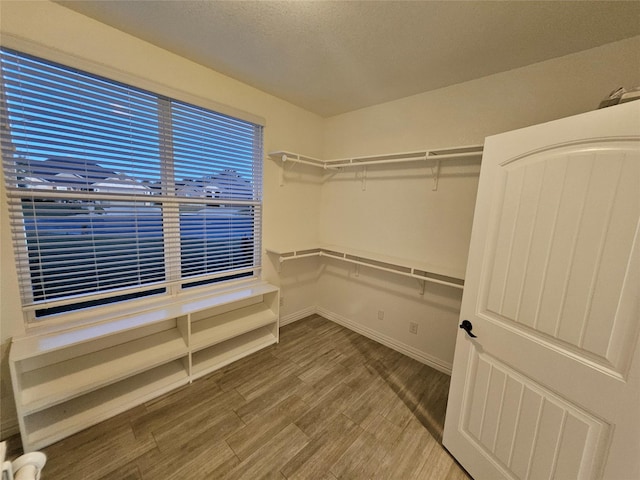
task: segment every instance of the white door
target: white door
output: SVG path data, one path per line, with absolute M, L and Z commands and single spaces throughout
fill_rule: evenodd
M 640 479 L 640 232 L 640 100 L 488 138 L 485 145 L 461 315 L 472 323 L 473 340 L 461 328 L 458 332 L 443 443 L 475 479 Z

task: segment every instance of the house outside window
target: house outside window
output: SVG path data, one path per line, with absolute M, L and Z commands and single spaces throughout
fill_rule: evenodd
M 29 322 L 54 314 L 151 295 L 175 294 L 186 288 L 258 276 L 260 267 L 262 188 L 262 126 L 5 48 L 0 53 L 2 71 L 0 112 L 2 155 L 22 303 Z

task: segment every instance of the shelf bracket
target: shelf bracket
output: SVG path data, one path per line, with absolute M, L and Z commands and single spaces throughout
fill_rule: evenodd
M 440 160 L 436 160 L 434 164 L 431 168 L 433 183 L 432 191 L 437 191 L 438 189 L 439 178 L 440 172 L 441 162 Z
M 360 273 L 360 268 L 359 264 L 354 264 L 354 275 L 355 277 L 359 277 Z
M 282 166 L 280 170 L 280 178 L 279 187 L 283 187 L 285 183 L 285 165 L 287 161 L 287 155 L 283 154 L 281 158 L 282 164 Z
M 289 157 L 285 154 L 284 153 L 281 157 L 282 167 L 280 170 L 280 187 L 284 186 L 286 182 L 285 170 L 285 165 L 290 162 L 291 166 L 290 168 L 289 166 L 289 170 L 293 169 L 293 168 L 297 162 L 296 163 L 295 157 L 293 160 L 289 160 Z
M 425 286 L 426 282 L 425 280 L 417 279 L 416 280 L 418 281 L 419 285 L 419 294 L 420 296 L 424 296 L 425 290 Z
M 362 190 L 364 193 L 367 189 L 367 169 L 366 165 L 362 167 L 362 171 L 360 173 L 360 181 L 362 185 Z M 358 178 L 358 173 L 356 170 L 356 178 Z

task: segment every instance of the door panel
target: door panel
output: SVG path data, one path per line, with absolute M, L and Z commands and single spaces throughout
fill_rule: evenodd
M 460 319 L 471 320 L 476 338 L 469 338 L 462 329 L 458 332 L 443 443 L 475 479 L 640 479 L 640 348 L 640 101 L 487 138 L 485 145 Z
M 488 355 L 473 350 L 469 368 L 471 373 L 465 393 L 468 410 L 462 422 L 461 431 L 480 449 L 493 459 L 508 478 L 576 478 L 591 479 L 596 478 L 599 466 L 594 460 L 602 457 L 607 445 L 609 425 L 575 405 L 570 403 Z
M 620 344 L 634 342 L 628 331 L 632 326 L 627 318 L 619 318 L 616 314 L 623 282 L 629 274 L 629 261 L 640 210 L 640 190 L 637 186 L 640 175 L 640 164 L 634 156 L 638 146 L 632 142 L 614 142 L 603 148 L 592 144 L 576 145 L 535 154 L 511 162 L 499 173 L 498 182 L 504 182 L 503 194 L 495 199 L 502 204 L 501 212 L 496 209 L 495 232 L 488 232 L 494 240 L 487 247 L 494 263 L 487 269 L 485 282 L 488 287 L 485 313 L 497 320 L 527 327 L 544 341 L 555 342 L 560 348 L 570 347 L 620 374 L 633 351 L 625 347 L 626 356 L 622 357 L 608 347 L 611 343 Z

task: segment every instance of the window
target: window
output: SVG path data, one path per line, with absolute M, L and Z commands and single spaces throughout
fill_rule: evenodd
M 262 126 L 4 48 L 0 53 L 2 73 L 0 114 L 3 163 L 23 306 L 34 317 L 201 285 L 257 275 L 260 266 L 262 157 Z

